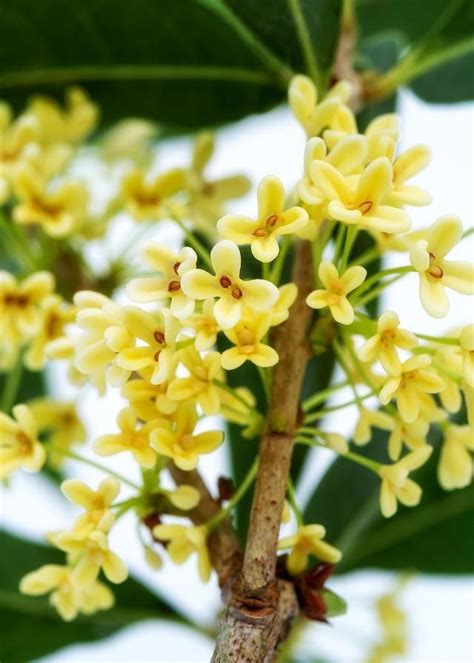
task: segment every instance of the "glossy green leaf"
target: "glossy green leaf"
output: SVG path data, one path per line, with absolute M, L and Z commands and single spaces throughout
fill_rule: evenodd
M 132 578 L 113 588 L 116 598 L 116 604 L 110 611 L 100 611 L 90 616 L 81 616 L 71 622 L 63 622 L 46 599 L 20 595 L 18 585 L 22 576 L 46 563 L 63 563 L 64 555 L 57 550 L 22 539 L 4 531 L 0 531 L 0 660 L 4 663 L 17 663 L 21 661 L 31 661 L 71 644 L 101 640 L 129 625 L 144 619 L 164 619 L 192 626 L 188 620 L 163 599 Z
M 206 125 L 235 120 L 267 109 L 285 98 L 287 84 L 293 68 L 298 71 L 308 70 L 314 60 L 325 77 L 332 60 L 338 29 L 341 0 L 267 0 L 260 2 L 221 0 L 138 0 L 131 5 L 110 0 L 14 0 L 0 0 L 0 95 L 20 107 L 33 92 L 61 93 L 65 85 L 82 84 L 101 107 L 105 124 L 131 115 L 149 118 L 175 129 L 196 129 Z
M 380 479 L 370 471 L 344 458 L 337 459 L 327 472 L 311 497 L 305 510 L 305 520 L 321 523 L 327 528 L 327 539 L 343 551 L 345 557 L 337 567 L 339 573 L 365 568 L 379 568 L 393 570 L 415 570 L 427 573 L 463 574 L 474 573 L 474 484 L 465 489 L 447 492 L 439 486 L 436 477 L 436 468 L 439 456 L 440 434 L 439 429 L 430 437 L 436 451 L 425 466 L 413 474 L 413 478 L 424 488 L 421 504 L 413 509 L 400 506 L 396 515 L 387 520 L 380 514 L 379 501 Z M 361 450 L 362 454 L 382 462 L 389 462 L 386 454 L 387 434 L 376 430 L 372 442 Z
M 426 101 L 433 103 L 447 103 L 460 102 L 474 98 L 474 77 L 472 73 L 474 70 L 474 51 L 463 55 L 457 58 L 443 63 L 431 69 L 426 73 L 415 78 L 410 85 L 411 89 L 420 97 Z

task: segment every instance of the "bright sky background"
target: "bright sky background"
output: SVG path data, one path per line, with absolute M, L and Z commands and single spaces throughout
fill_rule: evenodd
M 472 105 L 436 106 L 424 104 L 407 91 L 402 96 L 402 148 L 421 142 L 430 145 L 433 155 L 431 164 L 416 182 L 432 192 L 434 200 L 430 207 L 410 210 L 415 228 L 427 225 L 444 213 L 454 212 L 462 218 L 466 227 L 472 224 L 472 188 L 473 174 L 472 151 Z M 470 578 L 449 579 L 422 577 L 413 580 L 403 594 L 402 603 L 410 617 L 411 645 L 407 656 L 396 663 L 473 663 L 474 585 Z M 218 149 L 209 174 L 245 172 L 255 181 L 267 174 L 276 174 L 290 187 L 302 168 L 303 132 L 286 110 L 278 109 L 263 116 L 248 119 L 219 133 Z M 100 661 L 173 663 L 203 663 L 209 660 L 213 646 L 208 640 L 176 626 L 151 621 L 128 628 L 110 639 L 96 644 L 73 646 L 43 660 L 49 663 L 96 663 Z M 360 573 L 331 581 L 331 587 L 349 601 L 349 614 L 336 620 L 332 628 L 310 624 L 304 648 L 305 653 L 343 663 L 362 663 L 365 653 L 378 636 L 371 611 L 372 601 L 393 584 L 390 574 Z M 215 578 L 205 587 L 198 581 L 193 559 L 181 568 L 167 563 L 161 573 L 152 572 L 146 567 L 135 535 L 133 518 L 125 517 L 113 532 L 112 543 L 138 577 L 168 594 L 194 618 L 204 624 L 211 622 L 219 607 L 219 597 Z M 44 479 L 17 474 L 10 489 L 3 495 L 1 509 L 2 525 L 40 540 L 45 531 L 68 527 L 76 511 L 65 501 L 60 501 Z M 411 275 L 393 287 L 385 306 L 397 310 L 404 326 L 434 334 L 446 330 L 446 320 L 433 320 L 424 313 L 418 301 L 416 277 Z M 91 391 L 81 395 L 80 409 L 89 425 L 91 438 L 115 430 L 114 418 L 122 402 L 114 391 L 101 400 Z M 163 147 L 159 161 L 162 166 L 185 164 L 189 150 L 189 139 L 180 139 Z M 464 297 L 451 293 L 450 328 L 473 320 L 472 304 Z M 202 468 L 211 485 L 222 472 L 225 456 L 222 449 L 202 461 Z M 310 462 L 300 494 L 306 495 L 328 461 L 319 454 L 317 462 Z M 53 391 L 61 398 L 75 395 L 57 370 L 52 377 Z M 349 435 L 353 427 L 354 416 L 326 421 L 327 427 Z M 95 482 L 102 478 L 100 474 L 71 463 L 71 474 Z M 456 251 L 456 258 L 473 258 L 473 242 L 465 241 Z M 179 240 L 179 235 L 167 226 L 157 235 L 172 246 Z M 255 206 L 253 195 L 233 207 L 236 212 L 251 213 Z M 127 460 L 114 458 L 112 465 L 119 471 L 127 472 Z

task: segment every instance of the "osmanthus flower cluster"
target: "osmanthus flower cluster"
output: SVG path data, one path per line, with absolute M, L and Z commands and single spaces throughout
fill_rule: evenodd
M 242 483 L 217 503 L 213 517 L 196 519 L 203 495 L 196 471 L 203 457 L 225 444 L 225 435 L 214 415 L 243 428 L 243 436 L 254 437 L 265 430 L 265 412 L 259 410 L 240 367 L 245 364 L 259 376 L 268 400 L 273 372 L 280 359 L 275 341 L 280 327 L 301 304 L 313 318 L 309 338 L 315 353 L 332 352 L 344 379 L 303 400 L 295 443 L 326 448 L 376 474 L 380 481 L 380 509 L 385 518 L 395 515 L 399 504 L 413 508 L 421 501 L 423 485 L 410 475 L 436 456 L 439 482 L 446 490 L 462 488 L 472 481 L 474 409 L 474 325 L 470 324 L 438 338 L 404 327 L 395 311 L 384 311 L 374 320 L 369 304 L 395 281 L 406 276 L 419 279 L 421 305 L 430 316 L 448 315 L 447 288 L 466 295 L 474 294 L 474 266 L 456 259 L 456 246 L 464 237 L 460 219 L 447 214 L 426 229 L 413 231 L 407 207 L 429 204 L 430 196 L 410 181 L 428 163 L 429 149 L 420 145 L 398 154 L 399 119 L 393 114 L 379 116 L 361 133 L 348 103 L 351 86 L 342 80 L 318 103 L 315 87 L 307 77 L 297 75 L 289 86 L 289 105 L 308 136 L 298 183 L 289 191 L 275 175 L 267 175 L 257 186 L 256 203 L 248 216 L 229 214 L 225 202 L 246 192 L 248 181 L 240 176 L 208 181 L 204 170 L 214 148 L 208 133 L 197 137 L 190 166 L 156 173 L 142 143 L 145 128 L 126 123 L 121 132 L 137 138 L 136 151 L 125 150 L 128 165 L 111 209 L 116 213 L 124 211 L 137 220 L 174 220 L 184 232 L 185 244 L 176 251 L 157 241 L 142 241 L 139 272 L 126 279 L 125 297 L 114 298 L 98 280 L 83 280 L 70 299 L 62 297 L 48 271 L 33 269 L 20 279 L 7 272 L 0 273 L 1 325 L 6 329 L 1 357 L 39 370 L 47 358 L 68 363 L 70 381 L 84 389 L 115 390 L 125 399 L 115 427 L 91 443 L 95 465 L 110 475 L 93 489 L 73 479 L 62 484 L 64 495 L 84 510 L 70 529 L 49 535 L 50 542 L 65 553 L 65 565 L 44 567 L 23 578 L 21 590 L 33 594 L 51 593 L 51 600 L 65 619 L 111 606 L 113 594 L 98 578 L 101 571 L 112 584 L 124 581 L 127 571 L 108 540 L 115 523 L 125 512 L 134 512 L 146 560 L 158 569 L 165 555 L 178 565 L 195 555 L 200 576 L 205 582 L 211 574 L 210 535 L 229 517 L 258 474 L 258 455 Z M 46 461 L 70 458 L 91 463 L 70 447 L 85 440 L 85 431 L 71 404 L 35 400 L 0 416 L 2 476 L 11 476 L 20 468 L 38 472 Z M 321 563 L 336 564 L 342 553 L 325 540 L 325 523 L 304 522 L 291 485 L 286 495 L 296 527 L 279 542 L 290 577 L 306 573 L 311 555 Z M 55 146 L 63 130 L 70 144 L 80 139 L 93 105 L 81 95 L 66 113 L 43 102 L 36 121 L 50 137 L 40 145 Z M 48 184 L 36 174 L 32 181 L 46 196 L 34 221 L 50 236 L 54 219 L 65 228 L 64 200 L 73 219 L 72 180 Z M 12 191 L 12 219 L 24 224 L 29 206 L 43 200 L 38 189 L 30 201 L 25 193 L 32 168 L 21 150 L 11 149 L 13 163 L 4 177 Z M 298 288 L 288 275 L 293 249 L 307 241 L 312 260 L 312 285 L 298 301 Z M 358 415 L 352 443 L 324 424 L 325 413 L 356 408 Z M 382 464 L 362 454 L 377 428 L 386 432 L 386 462 Z M 134 482 L 107 469 L 105 458 L 121 454 L 141 479 Z M 124 155 L 123 133 L 109 137 L 104 153 Z M 400 256 L 400 266 L 377 270 L 377 260 L 390 250 Z M 27 129 L 35 124 L 20 117 L 10 128 L 12 146 Z M 430 431 L 437 426 L 442 432 L 441 451 L 433 453 Z M 349 389 L 350 400 L 336 399 L 328 409 L 322 403 Z M 468 423 L 455 418 L 466 402 Z M 80 232 L 80 226 L 68 221 L 68 232 Z M 358 235 L 368 246 L 362 253 L 358 248 Z M 62 117 L 61 132 L 51 118 Z M 284 339 L 291 352 L 293 338 Z

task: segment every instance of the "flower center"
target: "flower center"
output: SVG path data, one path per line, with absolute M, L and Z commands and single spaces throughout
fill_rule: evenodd
M 360 212 L 364 215 L 368 214 L 372 209 L 373 207 L 373 202 L 371 201 L 363 201 L 363 202 L 359 204 L 359 208 Z
M 21 455 L 27 456 L 31 454 L 32 448 L 32 443 L 29 437 L 22 431 L 17 434 L 16 438 L 18 445 L 18 450 Z
M 396 336 L 395 331 L 390 329 L 385 331 L 384 331 L 381 337 L 381 344 L 386 348 L 387 348 L 394 344 Z
M 444 275 L 444 271 L 436 262 L 436 257 L 431 253 L 429 254 L 430 260 L 430 265 L 428 271 L 428 272 L 433 278 L 437 279 L 441 279 Z
M 175 292 L 179 291 L 181 287 L 180 285 L 180 281 L 176 280 L 173 280 L 169 282 L 168 287 L 168 291 L 171 292 Z

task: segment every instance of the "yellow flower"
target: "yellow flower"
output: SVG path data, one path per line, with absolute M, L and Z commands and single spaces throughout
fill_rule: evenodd
M 65 237 L 78 229 L 86 217 L 87 191 L 83 185 L 75 181 L 64 181 L 51 190 L 29 168 L 23 168 L 17 171 L 15 178 L 15 190 L 18 202 L 13 211 L 13 218 L 20 224 L 39 224 L 47 234 L 53 237 Z
M 155 451 L 150 447 L 150 433 L 158 426 L 163 424 L 163 420 L 158 418 L 148 422 L 142 426 L 139 425 L 135 412 L 130 408 L 125 408 L 118 413 L 117 422 L 121 432 L 119 433 L 100 436 L 95 442 L 93 446 L 94 450 L 98 455 L 109 456 L 126 451 L 131 452 L 135 460 L 143 467 L 149 469 L 154 467 L 156 459 Z
M 306 299 L 306 303 L 312 308 L 317 309 L 329 307 L 331 313 L 335 320 L 341 324 L 348 325 L 354 321 L 354 311 L 350 303 L 347 298 L 347 295 L 361 285 L 365 278 L 367 273 L 364 267 L 358 266 L 351 267 L 340 276 L 335 266 L 330 262 L 323 260 L 320 264 L 318 273 L 324 288 L 310 293 Z
M 288 98 L 290 107 L 296 118 L 305 130 L 308 137 L 317 136 L 327 127 L 331 125 L 339 110 L 349 99 L 351 92 L 351 85 L 346 81 L 341 81 L 331 89 L 323 100 L 318 103 L 318 96 L 316 87 L 309 77 L 302 75 L 296 75 L 291 80 L 288 91 Z
M 21 116 L 13 122 L 11 109 L 5 102 L 0 102 L 0 134 L 2 138 L 1 147 L 0 170 L 0 204 L 5 203 L 9 198 L 11 191 L 11 184 L 16 168 L 24 162 L 32 148 L 35 148 L 35 142 L 39 134 L 39 129 L 38 124 L 35 119 L 30 116 Z
M 34 273 L 19 283 L 13 275 L 6 271 L 0 270 L 0 327 L 6 344 L 13 347 L 32 337 L 39 330 L 41 323 L 41 304 L 54 288 L 54 276 L 49 272 L 43 271 Z
M 194 433 L 198 418 L 196 411 L 193 406 L 185 405 L 178 409 L 174 416 L 174 426 L 170 426 L 165 422 L 160 426 L 155 426 L 150 435 L 150 442 L 153 448 L 161 454 L 172 459 L 179 468 L 188 471 L 196 467 L 201 454 L 210 453 L 221 445 L 224 435 L 222 431 L 211 431 L 199 433 Z
M 469 485 L 473 477 L 474 468 L 472 452 L 474 452 L 474 438 L 473 429 L 467 425 L 462 426 L 451 424 L 447 427 L 444 436 L 444 440 L 437 470 L 439 483 L 446 490 L 451 490 Z
M 116 349 L 109 328 L 107 342 L 109 347 L 118 351 L 115 361 L 118 367 L 129 373 L 149 367 L 154 368 L 150 380 L 152 384 L 159 384 L 168 380 L 173 374 L 175 366 L 176 338 L 181 328 L 180 324 L 171 314 L 170 310 L 165 308 L 160 309 L 155 315 L 134 307 L 125 307 L 123 311 L 123 324 L 133 342 L 122 348 L 122 330 L 118 328 Z M 136 338 L 142 341 L 144 345 L 135 345 Z
M 203 582 L 207 582 L 210 576 L 211 570 L 211 564 L 209 554 L 207 547 L 207 537 L 208 533 L 205 526 L 197 526 L 189 527 L 177 525 L 158 525 L 153 528 L 153 535 L 160 540 L 169 542 L 167 546 L 167 551 L 171 560 L 176 564 L 183 564 L 193 552 L 197 553 L 198 557 L 198 568 L 200 577 Z
M 31 472 L 38 472 L 44 464 L 46 457 L 45 449 L 38 439 L 38 428 L 36 420 L 27 406 L 22 403 L 13 407 L 13 418 L 0 411 L 0 478 L 8 477 L 20 467 Z
M 462 235 L 462 224 L 458 217 L 451 215 L 439 217 L 429 230 L 426 239 L 418 241 L 410 250 L 410 261 L 415 270 L 419 272 L 420 282 L 420 297 L 422 305 L 429 315 L 436 318 L 440 318 L 447 315 L 449 308 L 449 302 L 444 288 L 452 289 L 462 294 L 474 295 L 474 265 L 466 261 L 449 261 L 444 258 L 460 240 Z
M 372 427 L 387 431 L 393 431 L 394 427 L 393 417 L 379 410 L 370 410 L 361 406 L 359 409 L 359 418 L 355 428 L 353 437 L 354 443 L 360 446 L 367 444 L 372 439 Z
M 421 406 L 421 397 L 425 394 L 440 393 L 445 387 L 445 381 L 430 367 L 431 359 L 428 355 L 422 354 L 410 358 L 403 363 L 398 376 L 390 376 L 379 394 L 379 401 L 386 406 L 392 398 L 396 398 L 398 410 L 403 420 L 407 423 L 412 423 L 416 421 L 419 415 Z
M 38 596 L 51 592 L 50 603 L 55 607 L 62 618 L 66 621 L 71 621 L 81 612 L 85 614 L 92 614 L 99 610 L 106 610 L 112 607 L 114 603 L 114 596 L 110 589 L 103 583 L 99 581 L 95 581 L 85 587 L 78 584 L 73 569 L 67 566 L 47 564 L 23 577 L 20 583 L 20 591 L 24 594 Z
M 215 245 L 211 252 L 211 261 L 216 275 L 212 275 L 201 269 L 190 270 L 183 275 L 181 282 L 184 292 L 190 297 L 197 299 L 207 299 L 213 297 L 219 297 L 214 307 L 214 316 L 222 329 L 227 329 L 237 325 L 242 315 L 242 310 L 244 305 L 256 311 L 268 310 L 275 304 L 278 298 L 278 290 L 274 284 L 262 279 L 245 280 L 240 279 L 241 259 L 238 247 L 232 242 L 228 240 L 223 240 Z
M 287 567 L 289 572 L 293 575 L 298 575 L 304 571 L 307 565 L 309 556 L 314 555 L 323 561 L 335 564 L 342 558 L 341 552 L 334 547 L 322 540 L 325 537 L 326 531 L 322 525 L 312 524 L 311 525 L 301 526 L 295 534 L 280 540 L 278 544 L 278 550 L 292 549 L 287 560 Z
M 61 550 L 68 553 L 70 562 L 74 569 L 74 577 L 79 586 L 91 585 L 97 578 L 101 569 L 110 582 L 118 584 L 126 580 L 128 573 L 123 561 L 113 552 L 109 548 L 107 532 L 113 521 L 110 519 L 105 526 L 105 517 L 100 524 L 104 529 L 95 529 L 79 536 L 74 530 L 70 532 L 60 532 L 50 536 L 53 543 Z
M 41 303 L 40 308 L 41 320 L 40 327 L 33 338 L 24 358 L 25 365 L 32 370 L 38 370 L 44 366 L 46 359 L 49 344 L 53 341 L 64 336 L 65 332 L 65 326 L 74 320 L 76 312 L 74 308 L 66 303 L 60 296 L 54 294 L 45 298 Z
M 463 328 L 460 335 L 460 343 L 463 365 L 463 376 L 467 383 L 472 387 L 474 387 L 474 323 Z
M 64 461 L 64 456 L 60 451 L 69 449 L 72 445 L 85 442 L 86 438 L 86 431 L 79 417 L 78 417 L 74 403 L 57 401 L 49 398 L 39 398 L 28 402 L 28 406 L 36 421 L 40 432 L 46 435 L 51 446 L 48 449 L 48 462 L 58 466 Z M 58 453 L 55 453 L 55 447 L 59 449 Z
M 101 394 L 105 390 L 106 381 L 113 386 L 122 386 L 129 378 L 132 370 L 119 366 L 116 361 L 118 353 L 122 350 L 129 347 L 134 341 L 133 337 L 123 323 L 124 313 L 122 308 L 103 295 L 86 291 L 79 291 L 74 297 L 74 302 L 79 309 L 77 316 L 77 325 L 83 332 L 73 344 L 75 352 L 75 366 L 80 373 L 88 376 Z M 60 350 L 68 352 L 67 342 L 61 344 L 60 349 L 57 345 L 53 348 L 57 357 L 61 354 Z
M 318 181 L 312 178 L 312 165 L 314 161 L 325 161 L 345 176 L 351 175 L 361 172 L 367 153 L 367 140 L 359 134 L 346 137 L 339 141 L 327 155 L 327 145 L 321 138 L 315 137 L 308 141 L 305 151 L 305 175 L 297 187 L 298 194 L 304 203 L 311 206 L 320 205 L 325 202 L 325 197 L 318 187 Z
M 61 485 L 61 490 L 66 497 L 72 502 L 84 508 L 86 512 L 78 518 L 75 523 L 73 529 L 74 533 L 78 536 L 85 536 L 94 529 L 103 529 L 102 524 L 105 520 L 107 524 L 111 514 L 109 508 L 118 495 L 120 490 L 119 482 L 113 477 L 109 477 L 100 482 L 97 490 L 93 490 L 83 482 L 75 479 L 63 481 Z
M 423 145 L 415 145 L 398 156 L 393 163 L 393 167 L 392 188 L 385 200 L 386 204 L 397 207 L 404 205 L 420 206 L 429 205 L 432 199 L 430 194 L 418 187 L 411 185 L 406 185 L 405 182 L 420 172 L 430 162 L 430 149 Z
M 178 377 L 169 384 L 167 395 L 171 400 L 180 401 L 196 401 L 207 415 L 215 414 L 219 411 L 220 401 L 219 388 L 214 384 L 214 380 L 221 377 L 221 360 L 218 352 L 211 352 L 202 358 L 193 347 L 183 348 L 179 353 L 179 360 L 189 373 L 189 377 Z
M 196 312 L 182 323 L 187 327 L 191 327 L 194 331 L 196 335 L 194 344 L 196 349 L 201 352 L 211 349 L 216 343 L 219 326 L 214 317 L 214 299 L 206 299 L 201 306 L 201 310 Z
M 368 146 L 367 160 L 370 161 L 380 156 L 389 154 L 392 158 L 399 136 L 400 122 L 399 116 L 393 113 L 388 113 L 377 116 L 369 123 L 364 133 Z M 338 142 L 346 137 L 357 133 L 357 125 L 355 117 L 351 110 L 346 106 L 341 106 L 333 120 L 330 128 L 325 130 L 323 134 L 324 140 L 331 150 Z
M 142 254 L 145 263 L 161 275 L 133 279 L 127 286 L 127 294 L 133 302 L 160 302 L 170 300 L 170 309 L 173 315 L 181 319 L 191 315 L 194 308 L 194 300 L 188 297 L 181 288 L 181 277 L 188 271 L 196 267 L 197 256 L 192 248 L 184 247 L 178 254 L 155 243 L 149 242 L 144 247 Z
M 422 417 L 418 417 L 417 420 L 411 423 L 407 423 L 397 414 L 394 418 L 394 427 L 389 437 L 388 444 L 388 450 L 389 456 L 392 461 L 398 460 L 401 454 L 404 444 L 411 450 L 415 450 L 427 444 L 427 436 L 429 431 L 430 425 L 428 421 Z
M 336 168 L 326 161 L 313 161 L 310 168 L 311 178 L 317 184 L 322 196 L 328 204 L 328 212 L 331 218 L 350 224 L 356 224 L 361 228 L 368 228 L 392 234 L 407 232 L 412 224 L 406 212 L 402 210 L 384 203 L 384 199 L 391 190 L 392 174 L 392 165 L 386 157 L 381 157 L 371 162 L 364 170 L 357 180 L 357 186 L 352 185 L 350 178 L 345 177 Z
M 401 363 L 396 350 L 397 347 L 406 350 L 414 349 L 418 342 L 416 336 L 410 332 L 398 328 L 400 323 L 398 316 L 392 311 L 387 311 L 379 317 L 377 325 L 377 333 L 368 339 L 360 349 L 358 353 L 359 358 L 363 361 L 372 363 L 379 360 L 386 372 L 392 375 L 399 375 L 401 368 Z
M 66 90 L 66 98 L 65 111 L 60 107 L 54 99 L 38 95 L 31 100 L 26 113 L 36 120 L 40 128 L 41 143 L 69 142 L 74 143 L 80 141 L 94 129 L 98 118 L 98 108 L 90 100 L 82 89 L 78 87 L 71 87 Z
M 182 189 L 184 184 L 184 170 L 180 168 L 175 168 L 156 176 L 152 181 L 148 181 L 140 170 L 133 170 L 124 177 L 122 184 L 122 192 L 128 211 L 137 220 L 161 218 L 166 215 L 166 206 L 172 197 Z
M 268 331 L 270 324 L 270 320 L 268 315 L 259 315 L 261 316 L 245 317 L 233 328 L 225 331 L 225 334 L 235 346 L 222 352 L 221 360 L 222 366 L 225 370 L 232 370 L 241 366 L 244 362 L 248 360 L 260 367 L 269 367 L 275 365 L 278 361 L 278 354 L 272 347 L 262 342 L 262 339 Z
M 250 182 L 248 178 L 242 175 L 232 175 L 210 181 L 205 174 L 205 169 L 214 152 L 214 136 L 208 132 L 201 132 L 196 138 L 194 143 L 191 166 L 186 172 L 185 186 L 190 198 L 186 205 L 185 214 L 189 216 L 194 224 L 200 226 L 205 231 L 209 232 L 215 223 L 215 219 L 222 216 L 224 204 L 229 200 L 244 196 L 250 190 Z
M 408 454 L 397 462 L 391 465 L 382 465 L 378 471 L 379 476 L 382 480 L 380 498 L 380 505 L 382 513 L 387 518 L 393 516 L 397 510 L 397 500 L 405 506 L 415 506 L 420 502 L 422 491 L 419 485 L 409 478 L 409 473 L 419 468 L 426 463 L 432 452 L 432 446 L 426 445 Z
M 149 421 L 158 417 L 165 417 L 172 414 L 177 408 L 177 402 L 170 399 L 167 395 L 168 382 L 164 382 L 156 386 L 150 382 L 150 378 L 153 371 L 150 367 L 137 372 L 140 377 L 132 379 L 122 386 L 122 396 L 129 401 L 129 405 L 140 420 Z
M 452 345 L 439 344 L 436 348 L 435 360 L 439 366 L 442 366 L 450 373 L 461 378 L 463 374 L 463 362 L 460 348 Z M 445 387 L 440 394 L 441 403 L 444 409 L 451 413 L 455 413 L 459 411 L 462 405 L 462 399 L 460 387 L 458 380 L 448 375 L 443 375 L 443 379 L 445 383 Z
M 226 215 L 217 221 L 217 229 L 221 237 L 232 241 L 239 245 L 249 243 L 254 257 L 261 262 L 269 262 L 275 259 L 279 252 L 278 237 L 294 233 L 302 229 L 308 222 L 308 214 L 302 207 L 292 207 L 285 210 L 285 193 L 283 185 L 277 177 L 267 176 L 260 183 L 257 190 L 258 202 L 258 212 L 257 219 L 234 215 Z

